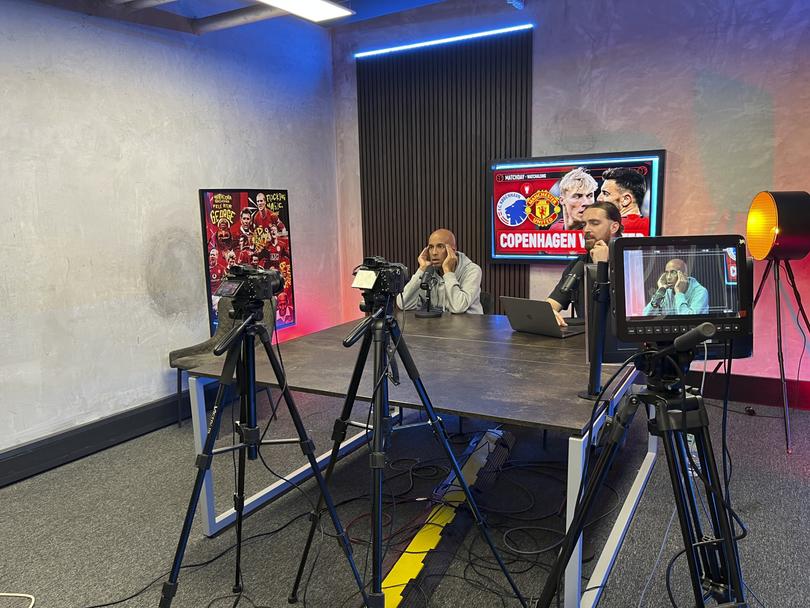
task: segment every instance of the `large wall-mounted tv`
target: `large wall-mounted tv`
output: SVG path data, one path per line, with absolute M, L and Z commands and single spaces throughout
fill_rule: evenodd
M 625 236 L 656 236 L 661 234 L 662 205 L 664 182 L 665 150 L 635 151 L 504 160 L 491 163 L 489 171 L 489 220 L 490 256 L 493 261 L 510 262 L 533 262 L 551 260 L 569 260 L 585 252 L 583 236 L 577 216 L 581 208 L 597 200 L 604 184 L 603 174 L 609 169 L 624 168 L 638 172 L 644 179 L 645 193 L 637 214 L 633 213 L 623 217 Z M 579 184 L 577 188 L 566 188 L 570 196 L 562 197 L 560 182 Z

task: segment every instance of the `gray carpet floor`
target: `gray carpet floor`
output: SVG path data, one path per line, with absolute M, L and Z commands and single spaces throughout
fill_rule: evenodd
M 140 595 L 116 606 L 157 606 L 163 581 L 171 564 L 194 477 L 191 424 L 169 427 L 0 490 L 0 510 L 3 522 L 0 549 L 0 592 L 29 593 L 37 598 L 36 606 L 81 607 L 117 601 L 146 588 Z M 793 411 L 794 455 L 786 456 L 780 410 L 757 406 L 758 417 L 732 413 L 729 418 L 729 446 L 733 459 L 732 497 L 737 511 L 750 528 L 740 547 L 744 578 L 761 603 L 750 596 L 751 605 L 786 608 L 810 605 L 810 578 L 806 574 L 810 553 L 805 535 L 810 508 L 810 412 Z M 549 435 L 545 448 L 539 432 L 511 428 L 517 442 L 494 490 L 479 498 L 494 534 L 524 594 L 537 596 L 542 589 L 554 549 L 564 525 L 559 513 L 564 492 L 565 438 Z M 669 606 L 663 579 L 667 562 L 683 545 L 676 519 L 666 535 L 674 505 L 666 465 L 660 457 L 600 603 L 600 607 Z M 305 515 L 317 497 L 317 484 L 309 481 L 245 520 L 243 559 L 244 595 L 238 605 L 285 606 L 309 525 Z M 388 456 L 386 526 L 389 561 L 403 549 L 409 531 L 430 505 L 426 499 L 447 473 L 446 458 L 428 430 L 417 428 L 395 433 Z M 197 520 L 191 533 L 174 607 L 233 606 L 233 530 L 205 539 Z M 518 606 L 517 601 L 496 595 L 507 586 L 477 533 L 471 532 L 433 595 L 422 604 L 437 607 Z M 299 605 L 322 607 L 358 606 L 357 590 L 327 518 L 318 534 Z M 368 455 L 364 448 L 345 458 L 337 467 L 331 486 L 341 519 L 355 541 L 354 550 L 360 571 L 368 578 Z M 598 551 L 631 480 L 630 473 L 645 450 L 646 420 L 637 416 L 586 533 L 586 555 Z M 320 452 L 328 448 L 332 423 L 342 407 L 339 400 L 296 393 L 297 405 Z M 232 506 L 233 464 L 230 456 L 217 456 L 214 466 L 216 503 L 220 511 Z M 278 474 L 305 464 L 297 446 L 263 448 L 266 462 Z M 678 606 L 691 606 L 685 560 L 676 563 L 672 585 Z M 247 466 L 248 495 L 276 480 L 259 460 Z M 282 404 L 279 420 L 271 424 L 271 437 L 291 436 L 291 424 Z M 720 409 L 709 407 L 714 444 L 720 444 Z M 0 597 L 0 608 L 28 606 L 25 600 Z M 260 420 L 267 421 L 270 407 L 265 396 L 260 399 Z M 366 419 L 366 406 L 357 404 L 354 419 Z M 461 452 L 469 436 L 455 436 L 454 445 Z M 465 420 L 464 433 L 487 427 Z M 231 435 L 225 432 L 218 445 L 228 445 Z M 456 431 L 458 422 L 450 418 L 447 429 Z M 406 419 L 416 421 L 419 414 L 410 411 Z M 229 412 L 222 427 L 230 427 Z M 742 404 L 731 404 L 740 413 Z

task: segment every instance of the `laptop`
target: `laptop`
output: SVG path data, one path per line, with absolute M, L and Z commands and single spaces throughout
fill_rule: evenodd
M 548 302 L 515 297 L 501 296 L 500 301 L 504 311 L 513 330 L 551 337 L 565 338 L 585 333 L 585 327 L 581 325 L 577 326 L 559 327 L 553 309 Z

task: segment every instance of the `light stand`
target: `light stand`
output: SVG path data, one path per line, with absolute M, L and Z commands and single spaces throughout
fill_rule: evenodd
M 754 300 L 754 307 L 756 307 L 770 272 L 773 271 L 776 315 L 777 358 L 779 363 L 781 391 L 786 444 L 786 450 L 789 455 L 793 452 L 792 445 L 789 406 L 786 377 L 784 370 L 784 360 L 782 340 L 781 305 L 781 282 L 780 267 L 783 263 L 790 280 L 788 282 L 791 287 L 806 327 L 810 332 L 810 323 L 801 303 L 801 296 L 798 290 L 792 268 L 788 259 L 782 260 L 771 258 L 767 264 Z
M 688 562 L 695 607 L 704 608 L 710 598 L 723 606 L 743 608 L 747 606 L 731 512 L 723 493 L 710 438 L 708 416 L 701 396 L 688 394 L 681 381 L 693 358 L 693 347 L 715 333 L 714 325 L 706 322 L 676 339 L 672 346 L 654 351 L 640 351 L 636 366 L 648 376 L 647 390 L 626 398 L 619 407 L 615 416 L 608 420 L 603 433 L 604 449 L 588 477 L 559 554 L 551 570 L 538 603 L 538 608 L 549 608 L 558 590 L 561 577 L 584 527 L 598 492 L 609 472 L 611 464 L 639 406 L 647 407 L 649 433 L 662 437 Z M 711 530 L 703 531 L 696 494 L 689 472 L 690 458 L 686 436 L 687 432 L 695 437 L 699 463 L 697 471 L 704 486 Z
M 801 191 L 771 192 L 764 191 L 755 196 L 750 206 L 747 219 L 747 241 L 753 257 L 759 261 L 768 259 L 754 302 L 755 307 L 771 270 L 773 271 L 776 317 L 777 357 L 779 365 L 786 447 L 787 454 L 792 453 L 789 407 L 783 355 L 781 315 L 781 285 L 780 268 L 783 263 L 805 324 L 810 332 L 810 324 L 801 303 L 801 299 L 790 264 L 790 259 L 803 259 L 810 251 L 810 194 Z

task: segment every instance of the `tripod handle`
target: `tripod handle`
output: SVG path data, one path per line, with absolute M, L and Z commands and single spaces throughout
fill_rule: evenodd
M 385 308 L 381 306 L 378 310 L 361 321 L 349 334 L 342 342 L 344 347 L 348 348 L 358 341 L 366 332 L 371 323 L 385 314 Z
M 225 335 L 221 341 L 216 345 L 213 351 L 215 356 L 219 356 L 226 352 L 237 338 L 242 335 L 242 333 L 249 323 L 253 322 L 255 318 L 255 313 L 253 313 L 240 325 L 235 327 Z

